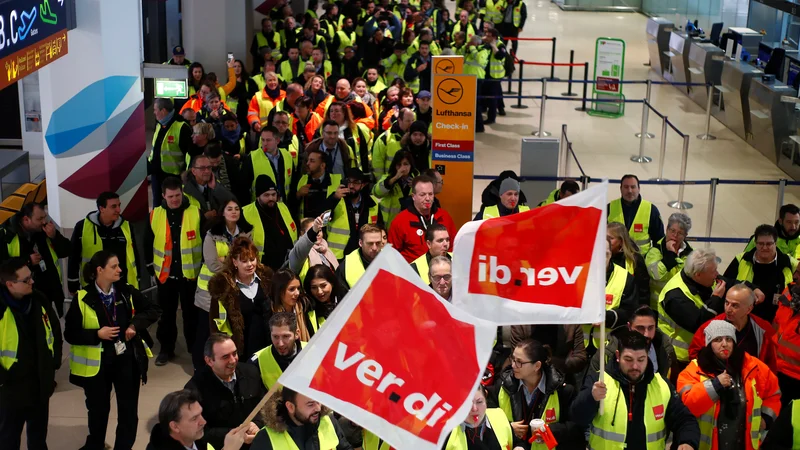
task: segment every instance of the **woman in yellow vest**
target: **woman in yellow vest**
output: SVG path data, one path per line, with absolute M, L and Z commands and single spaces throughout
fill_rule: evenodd
M 300 280 L 304 283 L 310 268 L 317 265 L 322 265 L 330 267 L 332 271 L 335 271 L 339 264 L 337 259 L 333 252 L 329 248 L 328 243 L 324 238 L 322 230 L 324 228 L 322 216 L 314 219 L 308 218 L 303 219 L 300 224 L 301 234 L 288 256 L 287 261 L 283 267 L 287 267 L 299 275 Z M 305 291 L 310 294 L 308 290 Z
M 148 358 L 153 356 L 149 349 L 154 344 L 146 329 L 158 320 L 160 313 L 159 307 L 126 282 L 120 280 L 121 272 L 119 259 L 112 253 L 104 250 L 96 253 L 84 267 L 84 279 L 87 283 L 76 295 L 66 315 L 64 338 L 70 345 L 70 382 L 84 389 L 88 414 L 88 433 L 84 449 L 103 450 L 110 411 L 110 398 L 112 385 L 115 390 L 118 416 L 114 449 L 130 449 L 134 445 L 138 426 L 138 401 L 140 385 L 147 383 Z
M 326 320 L 347 293 L 347 290 L 335 275 L 334 271 L 329 267 L 323 264 L 319 264 L 310 267 L 304 281 L 304 290 L 308 295 L 316 315 L 317 320 L 320 325 Z
M 514 437 L 514 447 L 521 446 L 528 449 L 529 441 L 532 436 L 529 424 L 534 419 L 542 419 L 549 426 L 559 444 L 558 449 L 584 448 L 583 432 L 570 419 L 570 406 L 575 395 L 574 387 L 565 383 L 565 377 L 563 373 L 549 364 L 551 350 L 537 341 L 530 339 L 525 339 L 516 345 L 510 358 L 511 365 L 502 372 L 491 390 L 490 403 L 497 406 L 505 415 L 511 425 Z M 546 446 L 540 443 L 532 443 L 531 450 L 545 450 Z
M 212 299 L 208 286 L 213 275 L 224 270 L 226 258 L 234 239 L 238 237 L 245 237 L 251 240 L 253 226 L 246 221 L 241 213 L 240 204 L 235 200 L 231 200 L 217 211 L 217 217 L 212 223 L 203 241 L 203 264 L 198 279 L 197 287 L 194 304 L 198 307 L 197 334 L 193 351 L 193 362 L 196 369 L 202 368 L 205 364 L 203 357 L 203 348 L 210 333 L 210 322 L 209 315 Z
M 381 178 L 375 185 L 373 189 L 373 194 L 380 199 L 379 207 L 384 219 L 385 226 L 388 230 L 392 221 L 401 211 L 405 203 L 410 202 L 411 190 L 411 182 L 419 173 L 415 166 L 414 158 L 408 150 L 399 150 L 394 156 L 388 173 Z
M 272 312 L 294 312 L 297 318 L 299 332 L 301 341 L 308 342 L 318 329 L 318 323 L 316 314 L 303 290 L 299 277 L 289 269 L 280 269 L 273 275 L 270 295 Z
M 668 219 L 665 237 L 655 242 L 645 256 L 645 263 L 651 278 L 650 287 L 650 307 L 657 310 L 658 299 L 662 290 L 668 281 L 682 270 L 688 256 L 693 250 L 686 240 L 692 226 L 692 222 L 689 216 L 683 213 L 672 213 Z
M 208 284 L 211 300 L 209 315 L 209 327 L 212 333 L 224 333 L 231 336 L 240 358 L 245 359 L 257 351 L 269 345 L 270 340 L 266 325 L 270 315 L 268 295 L 273 272 L 259 262 L 257 249 L 250 239 L 240 236 L 233 240 L 229 253 L 226 257 L 223 270 L 212 277 Z
M 502 410 L 498 408 L 487 408 L 487 389 L 480 384 L 474 395 L 471 408 L 468 417 L 452 431 L 446 442 L 444 450 L 481 450 L 496 449 L 511 450 L 513 442 L 513 436 L 511 427 Z
M 643 255 L 639 253 L 638 247 L 631 238 L 624 224 L 617 222 L 612 222 L 607 225 L 607 237 L 612 255 L 611 262 L 625 269 L 629 274 L 633 276 L 638 297 L 638 302 L 640 305 L 649 304 L 650 298 L 650 279 Z

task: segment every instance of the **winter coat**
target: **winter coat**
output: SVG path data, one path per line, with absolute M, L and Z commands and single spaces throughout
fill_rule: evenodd
M 211 272 L 215 274 L 224 270 L 224 263 L 219 261 L 219 255 L 216 246 L 216 242 L 224 242 L 228 245 L 228 240 L 225 234 L 226 225 L 224 221 L 221 221 L 216 224 L 207 232 L 203 241 L 203 260 L 204 264 Z M 209 291 L 198 288 L 195 294 L 195 306 L 205 311 L 210 311 L 211 295 Z M 233 238 L 240 237 L 246 237 L 252 240 L 252 231 L 253 227 L 245 220 L 242 214 L 238 223 L 239 233 Z
M 777 373 L 777 335 L 774 329 L 770 323 L 751 313 L 749 316 L 750 323 L 756 336 L 756 341 L 759 342 L 759 351 L 758 355 L 750 355 L 756 357 L 767 365 L 773 372 Z M 723 313 L 704 323 L 695 333 L 689 349 L 689 360 L 697 358 L 698 354 L 705 346 L 705 339 L 704 330 L 712 320 L 726 320 L 726 314 Z
M 668 376 L 671 368 L 676 364 L 677 360 L 674 350 L 672 340 L 657 328 L 655 335 L 652 341 L 656 354 L 656 358 L 658 365 L 658 372 L 665 380 L 669 378 Z M 615 353 L 618 348 L 619 342 L 617 335 L 620 334 L 618 330 L 623 329 L 628 330 L 622 327 L 609 334 L 608 341 L 605 346 L 606 362 L 615 358 Z M 599 371 L 599 352 L 593 356 L 590 364 L 592 371 L 595 373 Z
M 161 427 L 160 423 L 156 423 L 152 429 L 149 442 L 145 450 L 186 450 L 182 443 L 174 439 L 168 434 L 170 430 L 165 430 Z M 196 450 L 207 450 L 207 436 L 204 435 L 200 440 L 195 441 Z

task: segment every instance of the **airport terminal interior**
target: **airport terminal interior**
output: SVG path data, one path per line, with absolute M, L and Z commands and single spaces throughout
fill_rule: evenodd
M 547 81 L 547 100 L 542 100 L 542 78 L 550 77 L 550 65 L 518 65 L 510 83 L 504 82 L 506 113 L 475 136 L 473 214 L 480 209 L 482 190 L 503 170 L 512 170 L 521 175 L 523 140 L 533 139 L 541 123 L 562 152 L 559 167 L 541 175 L 591 179 L 588 187 L 602 179 L 618 180 L 625 174 L 636 174 L 642 182 L 640 195 L 658 207 L 664 222 L 672 212 L 683 211 L 692 218 L 690 237 L 714 241 L 692 242 L 695 248 L 709 246 L 716 249 L 723 269 L 742 249 L 758 224 L 774 224 L 779 205 L 800 202 L 800 157 L 800 105 L 797 101 L 800 64 L 798 53 L 799 23 L 792 15 L 754 1 L 698 2 L 718 5 L 719 10 L 688 10 L 685 2 L 668 1 L 610 2 L 526 0 L 527 21 L 519 38 L 549 38 L 543 41 L 519 40 L 518 61 L 552 63 L 552 37 L 557 41 L 555 63 L 579 63 L 573 68 L 561 64 L 553 68 L 556 79 Z M 584 63 L 588 61 L 591 79 L 598 37 L 624 40 L 624 83 L 620 85 L 626 102 L 618 118 L 580 112 L 583 83 L 566 84 L 566 79 L 584 80 Z M 51 449 L 76 449 L 85 441 L 87 417 L 83 390 L 69 383 L 68 343 L 64 343 L 64 363 L 56 375 L 57 387 L 51 400 L 48 442 Z M 166 393 L 181 389 L 193 373 L 191 358 L 182 339 L 178 339 L 177 359 L 163 366 L 150 365 L 148 382 L 140 391 L 138 437 L 134 449 L 145 449 L 160 401 Z M 40 142 L 38 151 L 30 151 L 30 181 L 50 180 L 49 170 L 58 170 L 58 160 L 43 156 Z M 197 32 L 184 30 L 183 42 L 175 42 L 174 32 L 157 54 L 169 56 L 173 43 L 185 46 L 187 59 L 196 60 L 190 40 Z M 144 112 L 148 151 L 155 121 L 152 114 L 152 87 L 145 89 Z M 56 74 L 42 75 L 41 99 L 57 90 Z M 750 63 L 723 62 L 726 50 L 748 54 Z M 113 442 L 117 414 L 114 393 L 106 442 Z M 687 25 L 697 20 L 692 29 L 702 28 L 705 38 L 687 39 Z M 537 192 L 549 192 L 561 182 L 537 181 Z M 70 208 L 69 196 L 60 195 L 58 207 L 62 218 Z M 31 122 L 27 105 L 21 100 L 20 127 Z M 643 128 L 642 112 L 647 111 L 647 131 L 654 137 L 642 139 L 636 136 Z M 523 99 L 517 100 L 519 67 L 524 67 Z M 710 119 L 707 123 L 707 83 L 713 84 Z M 621 109 L 620 104 L 590 102 L 587 107 Z M 609 184 L 609 200 L 620 197 L 617 181 Z M 243 56 L 249 53 L 249 37 L 247 47 L 223 49 Z M 79 218 L 93 208 L 93 202 L 83 202 Z M 23 145 L 6 147 L 26 150 L 31 133 L 26 131 Z M 79 12 L 78 29 L 92 18 Z M 224 50 L 216 61 L 220 75 L 224 67 Z M 631 160 L 641 153 L 651 160 L 645 163 Z M 83 41 L 70 41 L 70 56 Z M 47 191 L 51 198 L 60 187 L 51 183 Z M 13 184 L 5 183 L 4 198 L 13 192 Z M 678 200 L 683 200 L 683 210 L 669 206 Z M 644 183 L 658 177 L 672 182 Z M 544 199 L 528 196 L 529 205 Z M 453 11 L 455 2 L 447 0 L 444 4 Z M 698 138 L 709 132 L 716 140 Z M 67 230 L 74 221 L 57 225 Z M 562 95 L 569 89 L 578 97 Z M 527 109 L 514 108 L 519 100 Z M 762 77 L 765 70 L 776 77 Z M 62 182 L 70 174 L 58 174 Z M 735 48 L 723 48 L 727 41 Z M 594 4 L 614 4 L 606 8 Z M 588 85 L 589 98 L 594 85 Z M 689 181 L 681 187 L 679 180 Z

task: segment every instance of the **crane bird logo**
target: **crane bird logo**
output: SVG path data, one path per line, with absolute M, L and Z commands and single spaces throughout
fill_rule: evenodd
M 447 74 L 454 74 L 455 70 L 455 66 L 453 62 L 444 58 L 437 63 L 435 68 L 438 73 Z
M 438 100 L 447 105 L 452 105 L 458 103 L 462 98 L 464 93 L 464 89 L 461 83 L 457 80 L 453 78 L 444 78 L 437 86 Z

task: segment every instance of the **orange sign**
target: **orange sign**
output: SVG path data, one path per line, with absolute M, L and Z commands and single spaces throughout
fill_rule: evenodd
M 4 71 L 2 76 L 0 76 L 0 89 L 3 89 L 19 80 L 67 54 L 68 52 L 67 30 L 65 29 L 40 42 L 16 52 L 0 60 L 0 67 Z
M 477 99 L 477 78 L 473 75 L 451 75 L 434 73 L 432 85 L 433 108 L 432 153 L 433 164 L 442 176 L 445 183 L 442 191 L 438 196 L 443 207 L 451 214 L 457 228 L 472 219 L 472 205 L 475 127 Z
M 464 57 L 460 55 L 442 55 L 440 56 L 433 56 L 432 61 L 433 63 L 432 74 L 455 75 L 463 74 Z

